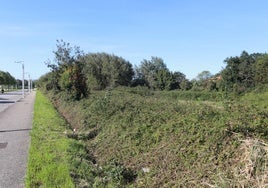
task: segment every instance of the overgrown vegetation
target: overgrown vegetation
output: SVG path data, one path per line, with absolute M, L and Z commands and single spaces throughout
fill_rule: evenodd
M 120 57 L 104 53 L 90 54 L 85 55 L 68 44 L 62 42 L 57 45 L 58 49 L 55 53 L 56 57 L 56 64 L 49 64 L 53 71 L 39 79 L 38 86 L 49 98 L 75 131 L 66 135 L 71 139 L 68 150 L 70 174 L 76 187 L 266 187 L 268 183 L 268 162 L 267 153 L 268 131 L 267 68 L 267 54 L 249 54 L 245 51 L 238 57 L 231 57 L 226 59 L 226 68 L 216 75 L 211 75 L 210 71 L 202 71 L 195 80 L 188 81 L 183 73 L 169 71 L 162 59 L 157 57 L 142 61 L 140 66 L 133 69 L 130 63 Z M 77 63 L 81 66 L 74 75 L 73 69 Z
M 144 88 L 119 88 L 112 90 L 92 92 L 89 98 L 78 101 L 65 100 L 61 95 L 50 95 L 59 110 L 76 130 L 76 134 L 68 136 L 77 141 L 72 153 L 77 153 L 71 161 L 71 173 L 75 183 L 79 187 L 177 187 L 181 186 L 192 187 L 206 187 L 210 186 L 221 187 L 259 187 L 267 184 L 267 158 L 268 122 L 267 101 L 265 107 L 259 107 L 243 102 L 245 98 L 240 101 L 223 100 L 220 95 L 216 97 L 209 92 L 199 93 L 199 98 L 189 94 L 189 98 L 179 92 L 169 93 L 157 92 Z M 214 100 L 207 100 L 210 96 Z M 263 96 L 268 95 L 264 92 Z

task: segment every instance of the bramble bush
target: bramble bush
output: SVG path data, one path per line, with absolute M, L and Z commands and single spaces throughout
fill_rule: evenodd
M 156 92 L 144 93 L 138 88 L 120 88 L 116 90 L 92 92 L 89 98 L 78 101 L 68 101 L 58 98 L 58 109 L 68 119 L 72 126 L 77 128 L 77 140 L 83 144 L 82 151 L 78 151 L 84 153 L 79 161 L 84 162 L 72 169 L 74 174 L 88 174 L 74 182 L 78 185 L 93 184 L 97 186 L 128 187 L 154 187 L 159 186 L 163 187 L 196 186 L 206 187 L 207 185 L 220 186 L 246 186 L 255 187 L 259 185 L 256 177 L 247 182 L 247 174 L 238 172 L 242 165 L 248 165 L 249 161 L 242 159 L 245 151 L 243 141 L 248 138 L 258 139 L 265 143 L 267 142 L 267 109 L 251 106 L 238 99 L 236 101 L 231 98 L 223 99 L 221 93 L 206 93 L 190 94 L 190 92 Z M 266 173 L 265 166 L 258 165 L 258 175 L 262 176 Z M 88 167 L 84 164 L 89 156 L 96 161 L 90 162 Z M 78 121 L 74 113 L 81 114 Z M 85 136 L 93 132 L 95 136 Z M 142 169 L 147 169 L 145 173 Z

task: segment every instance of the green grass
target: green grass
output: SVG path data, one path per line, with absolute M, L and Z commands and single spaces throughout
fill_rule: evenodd
M 31 133 L 31 142 L 29 154 L 27 173 L 26 180 L 26 187 L 64 187 L 68 188 L 74 187 L 69 171 L 69 166 L 67 150 L 68 150 L 70 142 L 64 133 L 68 127 L 66 127 L 66 121 L 62 118 L 60 116 L 46 97 L 45 97 L 39 92 L 37 92 L 36 101 L 35 100 L 34 110 L 33 127 Z
M 256 106 L 260 108 L 268 108 L 268 91 L 260 93 L 254 92 L 249 93 L 245 94 L 242 98 L 241 96 L 241 100 L 243 103 L 247 103 L 248 105 L 252 105 Z
M 242 100 L 221 100 L 221 93 L 205 93 L 155 92 L 147 90 L 131 88 L 121 88 L 109 91 L 92 92 L 89 98 L 78 101 L 72 101 L 63 99 L 61 94 L 53 96 L 53 101 L 60 111 L 77 131 L 77 134 L 70 136 L 76 140 L 69 151 L 74 154 L 70 163 L 70 168 L 74 182 L 77 187 L 204 187 L 260 187 L 266 183 L 265 177 L 268 172 L 267 144 L 268 136 L 268 109 L 252 102 L 247 103 Z

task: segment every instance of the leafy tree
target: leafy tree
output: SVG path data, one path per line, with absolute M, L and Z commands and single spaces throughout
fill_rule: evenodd
M 147 86 L 147 84 L 141 71 L 141 69 L 137 66 L 135 66 L 134 70 L 134 74 L 133 79 L 131 85 L 132 87 L 141 86 Z
M 113 54 L 112 58 L 113 60 L 111 65 L 112 67 L 112 80 L 114 80 L 114 84 L 113 82 L 112 85 L 117 86 L 117 85 L 126 86 L 130 85 L 131 82 L 133 78 L 134 72 L 131 64 L 127 61 L 120 57 L 114 56 Z
M 264 55 L 259 57 L 256 62 L 255 67 L 255 74 L 254 81 L 255 79 L 255 84 L 258 85 L 268 84 L 268 54 L 266 54 Z
M 8 85 L 14 85 L 16 83 L 16 79 L 8 72 L 6 72 L 6 78 L 7 76 L 6 83 Z
M 203 71 L 197 75 L 197 81 L 204 82 L 202 81 L 206 81 L 213 76 L 212 75 L 209 71 L 204 70 L 206 71 Z
M 225 88 L 223 89 L 230 91 L 235 91 L 239 93 L 246 91 L 246 90 L 254 87 L 255 85 L 255 80 L 254 82 L 255 76 L 255 65 L 256 61 L 258 58 L 263 56 L 263 54 L 256 53 L 252 54 L 249 54 L 245 51 L 243 51 L 240 56 L 226 58 L 224 62 L 226 63 L 226 65 L 225 69 L 221 72 L 223 84 Z
M 106 79 L 104 74 L 103 73 L 103 59 L 101 56 L 101 54 L 92 54 L 94 53 L 85 55 L 85 62 L 86 60 L 85 67 L 85 71 L 87 79 L 87 85 L 92 89 L 104 89 L 107 85 L 107 79 Z
M 168 75 L 164 72 L 169 71 L 167 68 L 167 67 L 163 60 L 163 59 L 156 57 L 151 57 L 151 60 L 144 60 L 142 61 L 139 69 L 137 72 L 140 72 L 142 76 L 142 78 L 145 82 L 148 87 L 155 89 L 161 89 L 162 86 L 161 85 L 162 80 L 159 80 L 159 75 L 163 74 L 164 75 Z M 157 82 L 159 81 L 160 83 Z
M 0 71 L 0 84 L 3 85 L 15 85 L 16 83 L 16 79 L 8 72 Z
M 55 62 L 54 64 L 49 61 L 47 62 L 47 66 L 51 69 L 52 73 L 50 81 L 51 81 L 50 86 L 54 89 L 61 91 L 61 90 L 66 91 L 70 94 L 75 98 L 79 100 L 82 97 L 87 97 L 88 91 L 86 83 L 86 79 L 83 73 L 83 67 L 84 63 L 83 54 L 79 47 L 71 47 L 69 43 L 62 41 L 57 40 L 57 49 L 54 53 L 55 57 Z
M 255 59 L 250 55 L 246 52 L 244 50 L 240 56 L 239 73 L 239 81 L 243 87 L 248 88 L 254 87 L 254 67 Z
M 47 73 L 43 75 L 37 80 L 36 85 L 36 86 L 44 91 L 49 91 L 53 89 L 53 81 L 52 83 L 53 77 L 53 72 L 48 72 L 50 73 Z M 21 80 L 17 80 L 17 83 L 20 83 L 17 85 L 21 85 Z
M 170 90 L 171 88 L 171 90 L 178 89 L 182 89 L 181 87 L 181 83 L 186 80 L 186 78 L 185 74 L 182 73 L 178 71 L 174 71 L 176 72 L 172 73 L 172 82 Z
M 170 90 L 181 89 L 180 86 L 181 82 L 185 80 L 186 78 L 184 74 L 180 72 L 172 72 L 167 69 L 162 69 L 164 70 L 160 70 L 157 72 L 156 81 L 157 85 L 157 89 L 164 90 Z
M 232 91 L 235 83 L 238 83 L 239 81 L 238 72 L 239 74 L 239 68 L 238 66 L 240 63 L 239 57 L 229 57 L 224 60 L 225 63 L 227 64 L 225 68 L 222 72 L 223 84 L 225 88 L 224 89 L 228 91 Z
M 158 71 L 156 75 L 156 88 L 157 88 L 161 90 L 170 90 L 172 86 L 173 81 L 172 74 L 172 73 L 167 70 L 163 69 L 162 69 Z
M 214 85 L 212 78 L 211 80 L 212 76 L 213 75 L 209 72 L 211 71 L 204 70 L 206 71 L 203 71 L 197 75 L 196 79 L 193 80 L 193 90 L 198 90 L 196 91 L 205 90 L 214 90 L 212 89 Z
M 185 90 L 190 90 L 192 87 L 192 82 L 191 82 L 187 79 L 185 79 L 181 81 L 180 84 L 180 89 Z
M 132 85 L 145 85 L 149 87 L 149 88 L 163 90 L 169 90 L 180 89 L 180 83 L 184 80 L 186 79 L 185 75 L 182 73 L 178 71 L 174 72 L 169 71 L 169 70 L 163 60 L 163 59 L 156 57 L 151 57 L 151 59 L 149 60 L 144 60 L 142 61 L 140 66 L 135 68 L 135 73 L 134 84 Z
M 18 86 L 22 86 L 22 80 L 18 79 L 16 79 L 16 85 Z
M 217 83 L 213 80 L 208 80 L 206 85 L 206 89 L 210 91 L 218 90 L 217 85 Z
M 6 84 L 6 76 L 5 72 L 1 71 L 0 72 L 0 84 L 2 85 Z
M 122 86 L 128 86 L 130 85 L 133 78 L 134 72 L 131 64 L 127 61 L 121 57 L 116 56 L 105 53 L 90 53 L 84 56 L 85 62 L 85 71 L 87 78 L 87 83 L 90 88 L 95 89 L 104 89 L 108 87 L 113 87 L 121 85 Z

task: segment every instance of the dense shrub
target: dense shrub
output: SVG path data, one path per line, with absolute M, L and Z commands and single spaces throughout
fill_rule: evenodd
M 257 174 L 261 176 L 267 172 L 263 165 L 250 181 L 246 181 L 246 174 L 238 173 L 243 161 L 243 139 L 252 138 L 267 142 L 267 111 L 257 107 L 253 108 L 242 101 L 223 100 L 221 93 L 205 92 L 196 93 L 190 92 L 154 92 L 140 88 L 119 88 L 115 90 L 92 92 L 91 96 L 78 102 L 72 102 L 61 99 L 59 94 L 56 99 L 59 110 L 77 130 L 77 138 L 82 145 L 79 157 L 82 163 L 77 163 L 73 171 L 76 182 L 79 185 L 92 183 L 96 186 L 135 187 L 152 187 L 159 186 L 163 187 L 182 186 L 191 187 L 211 185 L 218 186 L 258 186 Z M 88 168 L 85 161 L 89 161 Z M 83 179 L 83 174 L 88 174 Z M 74 174 L 82 174 L 77 176 Z

